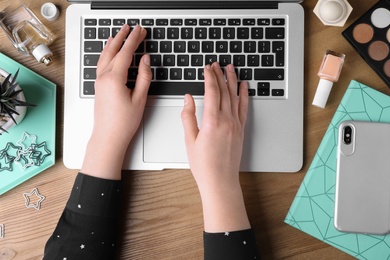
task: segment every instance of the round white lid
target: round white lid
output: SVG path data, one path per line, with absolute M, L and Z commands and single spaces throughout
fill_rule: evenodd
M 56 20 L 59 16 L 59 11 L 57 7 L 52 3 L 48 2 L 48 3 L 43 4 L 41 8 L 41 13 L 44 18 L 50 21 L 52 21 Z

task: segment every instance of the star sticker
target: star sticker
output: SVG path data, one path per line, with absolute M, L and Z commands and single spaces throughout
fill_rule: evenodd
M 19 165 L 19 166 L 21 170 L 22 171 L 26 170 L 29 167 L 34 165 L 34 161 L 30 158 L 31 151 L 27 150 L 22 150 L 24 151 L 18 151 L 18 155 L 14 160 L 15 164 Z
M 41 165 L 47 157 L 51 155 L 51 151 L 47 148 L 47 144 L 46 141 L 43 142 L 39 144 L 31 144 L 32 152 L 30 156 L 33 160 L 35 160 L 36 165 Z
M 34 164 L 38 166 L 40 165 L 40 160 L 42 153 L 40 151 L 36 151 L 32 149 L 30 154 L 29 157 L 32 161 L 33 159 Z
M 46 197 L 40 194 L 37 188 L 35 188 L 29 193 L 23 193 L 23 195 L 25 199 L 25 204 L 27 208 L 36 208 L 34 209 L 39 210 L 41 206 L 42 201 L 46 198 Z M 39 199 L 36 204 L 30 203 L 30 198 L 34 193 Z
M 31 135 L 26 132 L 24 132 L 22 138 L 15 143 L 21 147 L 23 148 L 21 149 L 27 150 L 34 144 L 36 143 L 37 136 L 35 135 Z
M 13 169 L 12 164 L 13 158 L 12 160 L 7 156 L 5 156 L 1 159 L 5 162 L 3 164 L 1 160 L 0 163 L 0 172 L 5 170 L 10 171 L 14 170 Z
M 36 143 L 37 137 L 36 135 L 31 135 L 24 131 L 22 138 L 16 142 L 16 145 L 10 142 L 7 143 L 5 148 L 0 151 L 0 172 L 5 170 L 12 171 L 14 167 L 13 168 L 13 163 L 19 165 L 20 170 L 23 171 L 32 166 L 40 166 L 44 162 L 46 158 L 53 153 L 48 149 L 46 141 L 39 144 Z
M 83 249 L 85 248 L 85 245 L 83 244 L 81 244 L 80 248 Z
M 17 156 L 18 151 L 21 151 L 22 149 L 22 147 L 14 145 L 13 143 L 9 142 L 6 145 L 6 147 L 4 149 L 0 150 L 0 159 L 4 157 L 8 157 L 9 159 L 13 161 Z
M 246 245 L 246 241 L 243 241 L 243 244 Z
M 225 232 L 225 236 L 229 236 L 229 232 Z

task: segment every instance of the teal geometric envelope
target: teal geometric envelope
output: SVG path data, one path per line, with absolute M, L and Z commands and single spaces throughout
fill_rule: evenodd
M 28 108 L 24 120 L 0 136 L 0 195 L 55 164 L 56 97 L 56 85 L 39 75 L 1 53 L 0 54 L 0 68 L 14 75 L 19 68 L 17 81 L 23 90 L 27 101 L 36 105 L 36 107 Z
M 338 127 L 340 123 L 346 120 L 354 120 L 380 122 L 390 123 L 390 97 L 356 81 L 351 82 L 326 132 L 314 158 L 285 219 L 286 223 L 312 236 L 337 248 L 359 259 L 390 259 L 390 235 L 380 236 L 349 233 L 340 232 L 336 230 L 333 223 L 334 219 L 336 168 L 336 157 L 338 137 Z

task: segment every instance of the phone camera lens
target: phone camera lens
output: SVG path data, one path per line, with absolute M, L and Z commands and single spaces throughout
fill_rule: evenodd
M 352 128 L 350 126 L 346 126 L 345 128 L 344 126 L 344 130 L 343 139 L 344 143 L 348 145 L 351 144 L 352 140 Z

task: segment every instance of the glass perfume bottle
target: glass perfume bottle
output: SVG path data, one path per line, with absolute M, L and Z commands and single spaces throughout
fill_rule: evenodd
M 25 56 L 33 55 L 38 62 L 48 65 L 52 62 L 52 52 L 48 47 L 53 41 L 53 36 L 28 7 L 18 1 L 13 1 L 13 3 L 0 12 L 0 26 L 4 31 L 16 49 Z

